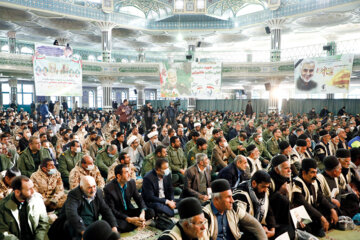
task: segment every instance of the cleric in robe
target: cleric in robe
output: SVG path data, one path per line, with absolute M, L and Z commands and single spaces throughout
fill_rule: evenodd
M 304 91 L 310 91 L 316 88 L 317 87 L 317 83 L 314 81 L 312 79 L 314 75 L 315 67 L 315 62 L 310 60 L 311 61 L 307 61 L 305 60 L 301 65 L 301 70 L 300 75 L 296 81 L 296 86 L 297 90 Z M 296 64 L 295 67 L 296 69 Z

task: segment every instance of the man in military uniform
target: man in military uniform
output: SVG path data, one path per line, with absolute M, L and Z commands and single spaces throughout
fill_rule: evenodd
M 180 219 L 176 225 L 172 229 L 164 231 L 158 240 L 175 240 L 196 239 L 201 240 L 210 239 L 208 235 L 207 228 L 207 221 L 202 211 L 201 203 L 197 199 L 193 197 L 189 197 L 180 201 L 178 205 L 178 209 L 180 217 Z
M 4 177 L 0 179 L 0 200 L 4 198 L 9 194 L 12 192 L 11 183 L 14 178 L 21 175 L 20 171 L 15 167 L 12 167 L 7 170 Z
M 246 141 L 247 135 L 246 131 L 242 130 L 241 130 L 239 135 L 229 141 L 229 145 L 232 151 L 237 155 L 244 155 L 246 151 L 247 144 Z
M 265 142 L 266 142 L 272 137 L 272 133 L 274 129 L 274 125 L 271 123 L 269 123 L 268 126 L 268 128 L 264 130 L 262 134 L 263 140 Z
M 0 138 L 0 142 L 2 145 L 2 155 L 3 153 L 6 157 L 6 161 L 9 165 L 9 167 L 15 166 L 19 158 L 19 154 L 17 153 L 16 148 L 12 143 L 10 143 L 7 133 L 3 133 Z M 7 169 L 8 168 L 4 168 L 3 170 Z
M 197 132 L 193 130 L 192 132 L 191 130 L 189 137 L 192 139 L 186 143 L 185 148 L 185 154 L 188 154 L 189 152 L 196 144 L 197 139 L 200 137 L 200 134 Z
M 38 137 L 32 136 L 29 140 L 29 145 L 24 151 L 20 153 L 20 155 L 19 159 L 17 163 L 17 168 L 21 171 L 22 175 L 24 175 L 30 177 L 32 173 L 34 173 L 38 168 L 42 160 L 46 158 L 51 158 L 50 154 L 48 150 L 41 147 L 40 139 Z
M 86 155 L 82 157 L 82 158 L 71 171 L 69 177 L 70 190 L 71 189 L 73 189 L 77 187 L 80 183 L 81 177 L 86 176 L 90 176 L 94 178 L 96 182 L 97 188 L 102 189 L 105 185 L 104 179 L 103 178 L 97 166 L 95 166 L 93 160 L 89 155 Z
M 83 156 L 83 153 L 81 152 L 80 143 L 77 141 L 72 141 L 70 144 L 70 148 L 60 155 L 59 160 L 59 171 L 61 174 L 62 179 L 65 187 L 69 189 L 69 175 L 71 170 L 75 167 L 76 163 L 80 161 Z
M 111 165 L 115 162 L 117 154 L 117 146 L 115 145 L 109 145 L 105 147 L 97 153 L 96 158 L 95 165 L 98 166 L 102 176 L 106 179 L 108 174 L 108 170 Z
M 273 135 L 267 142 L 267 148 L 270 154 L 274 156 L 280 153 L 279 143 L 281 139 L 281 130 L 277 128 L 272 131 Z
M 49 158 L 43 159 L 39 168 L 36 172 L 31 175 L 30 179 L 33 181 L 35 190 L 42 195 L 44 203 L 47 209 L 47 212 L 51 212 L 57 209 L 62 208 L 65 202 L 67 197 L 64 191 L 64 188 L 60 172 L 57 171 L 55 166 L 53 160 Z M 48 214 L 51 220 L 55 220 L 56 216 L 53 214 Z
M 272 158 L 272 156 L 267 149 L 264 142 L 263 143 L 262 135 L 257 133 L 253 134 L 253 141 L 248 144 L 254 144 L 259 151 L 260 152 L 260 156 L 259 158 L 262 163 L 262 166 L 265 167 L 266 167 Z
M 152 170 L 155 166 L 156 161 L 160 158 L 166 158 L 167 156 L 167 150 L 165 146 L 157 146 L 154 153 L 152 153 L 145 157 L 141 170 L 141 176 L 143 176 L 148 172 Z
M 208 147 L 207 144 L 206 140 L 202 138 L 198 138 L 196 142 L 196 145 L 189 151 L 187 159 L 188 159 L 188 166 L 192 166 L 192 165 L 196 164 L 196 160 L 195 157 L 197 153 L 203 153 L 207 154 L 208 153 L 207 148 Z
M 187 167 L 187 160 L 183 151 L 181 147 L 181 143 L 178 137 L 177 136 L 173 136 L 170 140 L 170 144 L 171 144 L 167 149 L 169 162 L 169 166 L 172 172 L 172 178 L 173 184 L 183 184 L 184 182 L 184 177 L 185 171 Z
M 226 122 L 226 124 L 222 124 L 224 125 L 220 128 L 222 129 L 224 133 L 224 137 L 228 140 L 228 136 L 232 122 L 232 120 L 228 119 Z
M 124 164 L 131 170 L 130 175 L 131 179 L 134 179 L 136 182 L 137 189 L 140 189 L 142 185 L 142 179 L 137 179 L 136 174 L 136 169 L 132 163 L 131 164 L 130 158 L 128 154 L 124 152 L 121 152 L 118 158 L 109 168 L 108 173 L 107 182 L 109 182 L 115 178 L 116 178 L 115 173 L 114 171 L 116 166 L 120 164 Z
M 212 137 L 208 140 L 207 145 L 207 149 L 209 160 L 211 157 L 212 153 L 214 146 L 215 148 L 216 142 L 216 140 L 219 136 L 220 138 L 220 130 L 218 129 L 214 129 L 212 133 Z

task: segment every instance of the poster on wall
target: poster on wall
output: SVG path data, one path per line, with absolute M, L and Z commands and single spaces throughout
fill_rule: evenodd
M 36 90 L 36 94 L 39 96 L 82 96 L 82 60 L 73 56 L 72 49 L 68 46 L 61 46 L 37 44 L 35 46 L 35 53 L 33 57 L 33 64 L 34 78 Z
M 192 63 L 191 86 L 191 90 L 192 96 L 199 99 L 203 99 L 220 98 L 221 96 L 221 76 L 222 68 L 221 63 L 199 63 L 196 62 Z
M 315 58 L 301 59 L 295 62 L 294 68 L 295 92 L 297 94 L 301 94 L 308 93 L 312 94 L 317 93 L 348 93 L 352 70 L 354 55 L 352 54 L 342 54 L 344 55 L 339 55 Z
M 162 63 L 160 66 L 160 87 L 161 97 L 169 98 L 186 97 L 191 96 L 191 63 L 174 63 L 170 64 L 166 63 Z

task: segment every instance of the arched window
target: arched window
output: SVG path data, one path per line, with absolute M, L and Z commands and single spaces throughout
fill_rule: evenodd
M 152 91 L 151 93 L 150 91 L 149 100 L 155 100 L 155 92 Z
M 116 92 L 114 91 L 112 91 L 112 101 L 116 101 Z
M 127 93 L 124 91 L 122 91 L 121 94 L 121 104 L 126 98 L 127 100 Z
M 1 47 L 1 52 L 9 52 L 9 46 L 7 45 L 5 45 Z
M 92 91 L 89 91 L 89 108 L 95 108 L 95 96 L 94 91 L 90 90 Z
M 32 55 L 33 53 L 33 49 L 32 49 L 28 47 L 22 47 L 20 51 L 22 55 L 23 54 L 27 54 Z

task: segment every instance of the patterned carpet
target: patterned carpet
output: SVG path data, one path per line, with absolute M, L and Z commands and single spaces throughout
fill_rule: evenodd
M 320 239 L 327 240 L 359 240 L 360 238 L 360 226 L 356 226 L 354 230 L 349 231 L 333 230 L 329 231 L 325 237 Z

